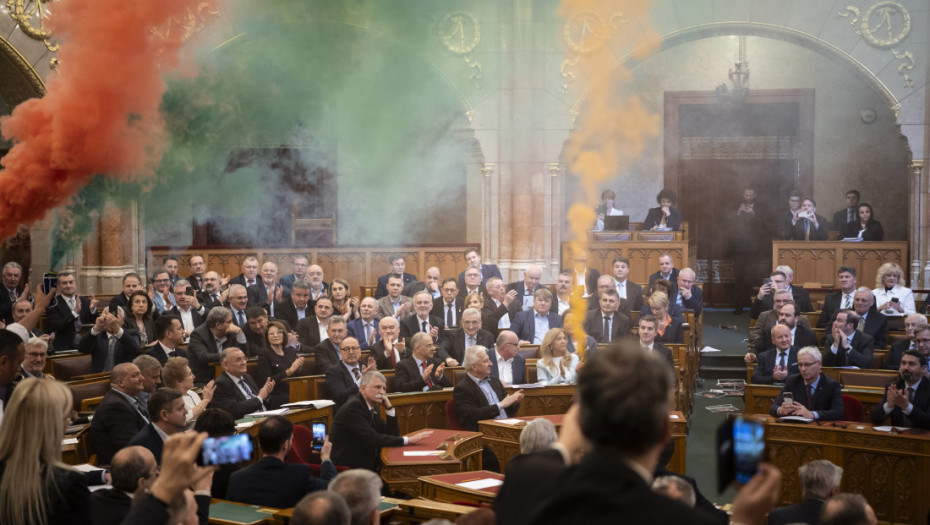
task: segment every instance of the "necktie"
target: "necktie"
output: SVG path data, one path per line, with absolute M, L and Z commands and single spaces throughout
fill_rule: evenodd
M 908 387 L 907 390 L 907 394 L 908 402 L 912 404 L 914 397 L 915 393 L 915 389 L 912 387 Z
M 9 294 L 12 301 L 14 302 L 17 300 L 17 296 L 15 288 L 9 291 Z
M 380 418 L 380 413 L 379 415 L 378 409 L 374 408 L 370 412 L 373 425 L 377 428 L 377 423 Z
M 239 324 L 240 328 L 245 326 L 246 322 L 245 317 L 243 311 L 239 310 L 241 311 L 238 311 L 238 316 Z
M 809 241 L 810 239 L 810 224 L 808 220 L 809 219 L 804 219 L 805 241 Z
M 371 337 L 372 324 L 369 322 L 365 324 L 365 339 L 366 343 L 370 341 Z
M 812 384 L 807 386 L 806 390 L 808 403 L 807 404 L 807 408 L 811 411 L 813 407 L 812 402 L 812 398 L 814 394 L 814 385 Z
M 780 353 L 779 367 L 783 369 L 786 367 L 786 355 L 784 352 Z
M 173 350 L 167 353 L 167 354 L 169 358 L 176 357 L 177 354 L 175 350 Z
M 433 387 L 433 384 L 430 376 L 428 375 L 427 374 L 426 381 L 427 385 L 431 388 Z M 423 361 L 422 363 L 421 361 L 421 368 L 424 372 L 428 366 L 427 362 Z
M 357 383 L 360 378 L 360 372 L 358 368 L 359 367 L 354 367 L 352 370 L 354 378 Z
M 253 286 L 255 284 L 255 280 L 253 279 L 249 279 L 247 285 L 249 287 Z
M 446 306 L 447 310 L 446 317 L 446 325 L 447 327 L 451 327 L 455 325 L 453 315 L 453 309 L 452 305 L 448 304 Z
M 844 295 L 844 302 L 842 308 L 843 309 L 849 309 L 851 306 L 851 297 L 849 294 L 845 294 L 847 295 Z
M 255 396 L 244 379 L 240 379 L 239 381 L 240 387 L 245 394 L 247 399 L 253 399 Z
M 115 364 L 115 354 L 117 339 L 114 335 L 108 335 L 108 351 L 107 356 L 104 367 L 104 371 L 111 371 Z
M 610 324 L 610 317 L 604 315 L 603 319 L 603 323 L 602 342 L 608 343 L 611 341 Z
M 476 341 L 474 336 L 468 336 L 466 339 L 466 349 L 472 346 L 474 346 Z
M 146 407 L 138 398 L 135 398 L 135 404 L 137 409 L 140 413 L 145 419 L 148 419 L 148 415 Z
M 396 356 L 397 358 L 397 352 L 393 349 L 393 345 L 391 351 L 391 362 L 392 368 L 396 367 L 397 361 Z
M 860 318 L 858 324 L 857 329 L 860 333 L 864 331 L 864 319 L 862 318 Z
M 422 321 L 422 332 L 427 333 L 429 332 L 428 324 L 426 321 Z

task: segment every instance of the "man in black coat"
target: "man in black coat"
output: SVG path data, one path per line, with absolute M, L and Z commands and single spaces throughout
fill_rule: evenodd
M 25 290 L 21 284 L 22 272 L 22 265 L 13 261 L 9 261 L 3 266 L 2 275 L 3 289 L 0 293 L 0 317 L 4 323 L 9 324 L 13 322 L 12 309 L 13 303 L 22 296 Z
M 95 411 L 88 433 L 89 444 L 93 452 L 97 454 L 97 465 L 108 465 L 116 451 L 126 446 L 133 438 L 148 422 L 147 411 L 135 397 L 143 390 L 143 375 L 137 366 L 131 363 L 120 363 L 113 368 L 111 376 L 111 389 L 105 394 L 101 403 Z
M 627 279 L 630 271 L 630 262 L 626 257 L 618 256 L 612 262 L 614 286 L 617 291 L 620 298 L 625 299 L 628 304 L 631 311 L 641 311 L 644 303 L 642 286 Z M 623 308 L 620 309 L 626 314 Z
M 341 360 L 329 366 L 326 371 L 324 385 L 327 397 L 335 402 L 332 413 L 336 414 L 345 402 L 359 391 L 358 387 L 362 374 L 372 370 L 378 370 L 374 358 L 369 356 L 367 365 L 360 364 L 361 349 L 357 340 L 352 337 L 346 337 L 342 342 L 339 349 Z
M 222 409 L 232 414 L 235 419 L 239 419 L 250 413 L 265 410 L 264 404 L 274 387 L 274 381 L 268 378 L 260 390 L 247 372 L 247 360 L 242 350 L 233 347 L 223 350 L 222 364 L 224 371 L 215 379 L 215 388 L 212 403 L 212 407 Z
M 664 254 L 659 257 L 659 270 L 649 276 L 648 286 L 650 290 L 655 282 L 660 279 L 665 279 L 673 286 L 667 293 L 670 298 L 677 296 L 677 281 L 679 274 L 679 270 L 674 267 L 674 262 L 670 254 Z
M 858 208 L 860 199 L 860 194 L 858 190 L 851 189 L 847 192 L 845 196 L 846 207 L 835 212 L 832 219 L 831 228 L 836 231 L 840 232 L 841 239 L 848 228 L 849 224 L 859 224 Z
M 792 346 L 799 348 L 807 346 L 818 346 L 817 336 L 810 328 L 806 317 L 799 314 L 797 305 L 792 302 L 788 302 L 776 306 L 777 311 L 763 312 L 752 331 L 750 336 L 756 335 L 752 350 L 756 355 L 772 347 L 771 330 L 777 323 L 788 327 L 792 335 Z M 783 291 L 782 296 L 787 294 Z M 771 323 L 774 317 L 775 322 Z M 757 335 L 761 333 L 761 337 Z
M 793 300 L 797 305 L 800 312 L 809 312 L 814 310 L 808 292 L 800 287 L 795 287 L 791 286 L 791 278 L 787 272 L 790 268 L 785 267 L 786 271 L 778 270 L 770 274 L 771 283 L 760 286 L 759 291 L 751 307 L 751 318 L 758 318 L 761 313 L 775 308 L 774 299 L 775 293 L 780 290 L 786 290 L 790 292 Z
M 232 322 L 232 311 L 225 307 L 219 306 L 213 308 L 208 312 L 206 321 L 195 329 L 191 335 L 188 350 L 189 365 L 195 376 L 195 384 L 203 385 L 215 378 L 215 369 L 211 363 L 221 361 L 221 352 L 228 348 L 244 346 L 245 338 L 242 330 Z
M 843 366 L 856 366 L 863 369 L 870 368 L 874 349 L 873 339 L 870 335 L 860 332 L 856 329 L 859 319 L 855 312 L 848 310 L 842 310 L 836 314 L 831 333 L 825 337 L 823 342 L 824 354 L 824 366 L 838 367 Z
M 432 435 L 432 431 L 422 431 L 409 436 L 402 437 L 398 436 L 396 413 L 387 396 L 385 377 L 380 372 L 370 371 L 363 375 L 358 394 L 351 397 L 334 417 L 331 435 L 333 443 L 333 459 L 335 463 L 353 468 L 363 468 L 380 473 L 381 466 L 380 455 L 382 447 L 396 447 L 418 443 L 423 439 Z M 379 411 L 383 405 L 388 420 L 381 418 Z
M 387 285 L 389 277 L 396 275 L 402 276 L 403 285 L 411 284 L 417 281 L 416 276 L 405 272 L 405 259 L 403 254 L 393 254 L 389 256 L 392 267 L 392 271 L 390 273 L 380 276 L 377 281 L 377 285 L 374 297 L 376 300 L 388 295 Z
M 49 350 L 50 355 L 57 351 L 61 351 L 78 348 L 81 339 L 80 334 L 82 324 L 92 324 L 97 318 L 97 301 L 95 297 L 89 298 L 77 295 L 76 279 L 73 272 L 61 272 L 59 276 L 59 283 L 58 287 L 59 295 L 55 304 L 46 308 L 46 328 L 50 333 L 54 333 L 55 337 Z
M 921 314 L 916 313 L 905 316 L 905 328 L 907 339 L 900 340 L 892 344 L 886 360 L 881 368 L 891 370 L 898 370 L 900 365 L 900 361 L 905 351 L 910 349 L 919 350 L 918 335 L 915 333 L 918 326 L 926 324 L 927 320 L 925 316 Z M 930 332 L 921 337 L 924 339 L 930 339 Z M 927 330 L 922 330 L 922 332 L 927 332 Z
M 332 316 L 329 320 L 327 327 L 327 331 L 328 337 L 312 348 L 312 352 L 315 358 L 313 374 L 324 374 L 331 366 L 340 362 L 340 346 L 347 335 L 347 331 L 345 319 L 341 316 Z
M 780 394 L 773 403 L 771 409 L 771 414 L 776 417 L 785 416 L 798 416 L 814 420 L 825 421 L 843 420 L 844 416 L 844 409 L 840 384 L 821 373 L 822 362 L 820 351 L 814 348 L 808 347 L 799 350 L 797 360 L 800 373 L 788 378 Z M 790 403 L 785 402 L 785 393 L 790 393 L 793 399 Z
M 185 332 L 181 323 L 180 319 L 175 316 L 166 314 L 161 316 L 155 321 L 154 328 L 154 335 L 157 341 L 144 353 L 157 359 L 163 367 L 170 357 L 188 357 L 187 352 L 177 346 L 183 343 Z
M 252 505 L 276 508 L 292 508 L 308 493 L 320 490 L 325 490 L 330 480 L 336 476 L 336 469 L 330 457 L 331 443 L 326 439 L 320 452 L 321 462 L 320 479 L 313 476 L 309 465 L 296 463 L 285 463 L 285 459 L 291 448 L 293 437 L 293 424 L 283 416 L 271 416 L 261 423 L 258 432 L 258 440 L 264 456 L 256 463 L 233 473 L 230 477 L 227 499 Z
M 107 311 L 99 316 L 89 334 L 83 338 L 78 349 L 81 353 L 90 354 L 92 358 L 91 371 L 97 373 L 111 370 L 115 365 L 132 361 L 140 352 L 138 339 L 129 331 L 123 329 L 124 316 L 121 310 L 117 316 Z
M 899 368 L 901 379 L 893 386 L 886 387 L 885 395 L 882 403 L 876 406 L 871 415 L 873 425 L 881 425 L 890 416 L 892 425 L 919 428 L 930 429 L 930 379 L 926 378 L 927 368 L 927 358 L 917 350 L 907 350 L 902 357 Z
M 588 312 L 583 325 L 585 333 L 594 338 L 597 343 L 607 343 L 630 337 L 632 325 L 629 317 L 619 312 L 620 300 L 619 296 L 615 289 L 611 288 L 604 291 L 600 296 L 599 309 Z M 606 323 L 611 332 L 605 334 L 604 327 Z
M 370 349 L 370 355 L 375 358 L 378 370 L 393 370 L 398 362 L 409 355 L 409 350 L 406 345 L 406 341 L 399 336 L 399 323 L 394 317 L 385 317 L 380 320 L 378 324 L 381 337 Z
M 400 329 L 400 337 L 405 339 L 407 346 L 410 346 L 410 339 L 415 333 L 424 332 L 429 334 L 434 343 L 438 343 L 440 339 L 445 332 L 445 325 L 442 318 L 432 315 L 433 300 L 431 295 L 428 292 L 422 291 L 416 293 L 413 297 L 413 302 L 414 314 L 404 317 L 399 321 Z
M 843 469 L 826 460 L 815 460 L 803 465 L 798 469 L 803 501 L 794 505 L 774 509 L 768 516 L 768 525 L 786 525 L 794 523 L 803 523 L 814 525 L 819 524 L 820 511 L 824 501 L 839 492 Z
M 884 349 L 886 345 L 887 334 L 888 330 L 888 321 L 886 316 L 875 309 L 875 299 L 870 289 L 863 287 L 859 287 L 854 294 L 853 304 L 853 308 L 860 321 L 861 327 L 860 331 L 873 337 L 873 349 Z
M 322 296 L 315 301 L 313 308 L 315 313 L 308 316 L 298 322 L 296 328 L 300 344 L 304 348 L 312 348 L 320 344 L 322 340 L 320 332 L 320 327 L 328 324 L 330 319 L 333 315 L 334 310 L 332 300 L 326 296 Z
M 426 391 L 434 389 L 440 389 L 452 386 L 450 379 L 444 375 L 445 364 L 442 360 L 435 357 L 436 347 L 429 333 L 418 332 L 412 335 L 410 343 L 412 350 L 411 355 L 401 360 L 396 364 L 395 373 L 395 387 L 398 392 L 407 392 Z
M 477 431 L 479 420 L 504 418 L 513 416 L 519 408 L 519 404 L 524 396 L 523 389 L 519 390 L 509 395 L 500 380 L 491 376 L 491 362 L 486 349 L 481 346 L 473 346 L 465 352 L 463 365 L 467 372 L 466 377 L 457 383 L 453 391 L 453 396 L 456 415 L 459 424 L 464 430 Z M 499 400 L 497 404 L 491 406 L 486 395 L 489 390 Z
M 275 306 L 275 318 L 285 322 L 289 330 L 296 331 L 299 322 L 305 318 L 314 316 L 314 310 L 310 303 L 311 292 L 309 283 L 303 280 L 294 281 L 290 296 L 285 298 Z
M 150 422 L 139 431 L 130 442 L 130 446 L 140 446 L 146 448 L 152 453 L 159 465 L 161 460 L 164 438 L 171 435 L 185 430 L 187 410 L 181 393 L 177 390 L 163 387 L 156 390 L 150 395 L 147 406 Z
M 204 287 L 197 292 L 197 297 L 199 302 L 205 309 L 204 316 L 212 308 L 223 305 L 223 294 L 220 288 L 220 277 L 218 273 L 213 271 L 209 271 L 204 274 Z
M 462 327 L 448 333 L 440 342 L 438 356 L 445 361 L 446 366 L 457 366 L 463 362 L 465 352 L 470 345 L 480 345 L 491 349 L 494 345 L 494 338 L 489 331 L 481 329 L 481 320 L 480 313 L 475 309 L 468 309 L 463 312 Z
M 782 383 L 790 376 L 798 373 L 797 358 L 797 348 L 791 345 L 791 331 L 787 326 L 780 324 L 773 327 L 771 331 L 771 336 L 774 346 L 758 355 L 758 361 L 752 377 L 752 384 L 765 384 Z
M 840 290 L 826 295 L 821 310 L 821 315 L 817 323 L 817 328 L 827 328 L 834 318 L 837 311 L 844 309 L 851 309 L 853 306 L 853 296 L 857 287 L 857 273 L 855 268 L 850 266 L 841 266 L 837 272 L 837 284 Z
M 158 475 L 158 465 L 152 453 L 149 449 L 139 446 L 130 446 L 122 449 L 113 456 L 110 468 L 112 483 L 112 488 L 103 488 L 92 493 L 93 524 L 98 525 L 119 525 L 130 511 L 134 493 L 139 489 L 149 487 Z
M 514 332 L 507 330 L 501 330 L 497 337 L 495 348 L 488 349 L 488 355 L 491 362 L 491 376 L 500 380 L 504 386 L 526 384 L 526 365 L 525 358 L 519 354 L 519 340 Z M 510 368 L 509 372 L 505 369 Z
M 458 297 L 458 284 L 454 278 L 448 278 L 443 281 L 440 289 L 442 296 L 433 300 L 433 307 L 430 315 L 443 319 L 444 324 L 447 329 L 452 329 L 461 325 L 461 318 L 464 308 L 464 301 Z

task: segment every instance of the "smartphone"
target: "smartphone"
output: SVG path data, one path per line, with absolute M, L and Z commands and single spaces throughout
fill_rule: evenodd
M 900 303 L 899 298 L 895 297 L 890 300 L 895 303 Z
M 745 484 L 756 474 L 759 464 L 762 460 L 765 447 L 764 438 L 764 427 L 761 421 L 739 417 L 726 420 L 718 429 L 717 438 L 718 483 L 718 492 L 722 492 L 732 483 Z
M 767 285 L 771 283 L 772 282 L 770 277 L 767 277 L 763 279 L 763 285 Z
M 601 205 L 596 206 L 595 210 L 596 214 L 605 214 L 607 210 L 605 205 L 601 204 Z
M 48 294 L 51 288 L 57 288 L 58 284 L 58 274 L 55 272 L 46 272 L 43 276 L 43 281 L 42 288 L 44 293 Z
M 185 291 L 185 295 L 193 297 L 195 294 L 193 288 L 194 287 L 188 286 Z
M 207 438 L 204 442 L 200 453 L 196 461 L 198 465 L 204 466 L 219 465 L 237 463 L 250 459 L 252 455 L 253 447 L 249 435 L 245 434 L 237 434 L 229 436 L 224 436 L 213 438 Z
M 112 315 L 117 316 L 119 315 L 119 306 L 113 302 L 111 301 L 108 307 L 108 310 Z
M 312 425 L 312 450 L 318 451 L 322 449 L 326 435 L 326 423 L 322 422 L 313 422 Z

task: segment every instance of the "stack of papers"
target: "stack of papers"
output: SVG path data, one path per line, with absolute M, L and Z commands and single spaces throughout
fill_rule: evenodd
M 259 411 L 248 414 L 243 417 L 250 418 L 260 418 L 269 417 L 275 415 L 282 415 L 286 414 L 289 410 L 288 408 L 282 408 L 275 410 Z
M 336 404 L 331 400 L 310 400 L 306 401 L 300 401 L 296 402 L 288 403 L 281 405 L 282 408 L 306 408 L 313 407 L 311 408 L 321 409 Z
M 475 480 L 455 484 L 461 487 L 473 490 L 479 490 L 499 486 L 503 484 L 503 480 L 492 478 L 487 478 L 483 479 Z
M 422 451 L 412 450 L 410 451 L 404 451 L 403 455 L 406 457 L 416 457 L 437 456 L 441 455 L 445 452 L 441 450 L 426 450 Z
M 523 424 L 527 423 L 526 422 L 526 421 L 519 419 L 511 418 L 507 418 L 509 419 L 500 419 L 496 420 L 496 422 L 503 423 L 509 425 L 515 426 Z

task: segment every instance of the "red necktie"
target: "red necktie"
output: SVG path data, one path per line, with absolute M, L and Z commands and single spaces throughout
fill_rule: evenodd
M 433 387 L 433 383 L 430 376 L 428 375 L 427 374 L 426 381 L 427 385 L 431 388 Z M 427 362 L 423 361 L 422 363 L 421 361 L 421 369 L 425 371 L 428 366 Z

